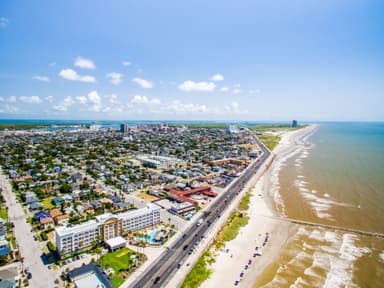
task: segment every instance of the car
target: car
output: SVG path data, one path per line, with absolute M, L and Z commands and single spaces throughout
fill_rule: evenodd
M 188 247 L 188 245 L 185 245 L 183 248 L 183 250 L 186 250 Z
M 156 284 L 160 281 L 160 276 L 157 276 L 154 281 L 153 283 Z
M 239 283 L 239 281 L 237 279 L 234 284 L 236 287 Z
M 29 271 L 27 274 L 27 279 L 31 279 L 32 277 L 32 275 Z
M 37 241 L 37 237 L 34 235 L 33 237 L 34 241 Z
M 51 265 L 49 265 L 47 266 L 49 270 L 52 269 Z

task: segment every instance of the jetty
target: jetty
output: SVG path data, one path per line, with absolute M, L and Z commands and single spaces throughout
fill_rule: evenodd
M 293 223 L 293 224 L 309 226 L 323 228 L 333 230 L 343 231 L 361 235 L 370 237 L 383 238 L 384 238 L 384 233 L 374 232 L 368 231 L 352 228 L 347 227 L 343 227 L 332 225 L 319 223 L 307 221 L 295 219 L 278 217 L 272 217 L 268 217 L 277 220 Z

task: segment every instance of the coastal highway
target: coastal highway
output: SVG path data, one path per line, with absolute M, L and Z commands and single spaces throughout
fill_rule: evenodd
M 258 144 L 262 151 L 262 155 L 254 162 L 237 178 L 229 186 L 224 195 L 220 195 L 218 199 L 207 209 L 199 219 L 204 219 L 200 226 L 197 219 L 189 228 L 187 228 L 181 238 L 170 246 L 166 252 L 165 252 L 145 270 L 139 279 L 130 286 L 135 288 L 158 287 L 163 287 L 174 274 L 182 263 L 183 263 L 192 252 L 196 244 L 196 247 L 209 228 L 221 215 L 231 201 L 238 195 L 245 185 L 264 163 L 269 156 L 271 152 L 255 137 Z

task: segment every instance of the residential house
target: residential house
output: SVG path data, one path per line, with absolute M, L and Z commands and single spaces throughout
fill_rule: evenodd
M 69 217 L 70 218 L 68 214 L 62 214 L 64 215 L 60 215 L 55 217 L 55 221 L 57 225 L 67 225 L 69 221 Z
M 39 211 L 41 212 L 37 212 L 34 216 L 34 219 L 38 222 L 40 222 L 41 219 L 47 218 L 51 218 L 50 214 L 48 212 L 44 211 Z
M 0 240 L 6 239 L 5 238 L 7 233 L 6 222 L 4 219 L 0 218 Z
M 53 227 L 54 226 L 54 222 L 52 218 L 50 217 L 46 217 L 48 218 L 41 218 L 39 222 L 40 222 L 41 227 L 44 229 L 48 228 L 49 226 Z
M 55 208 L 56 209 L 52 209 L 49 213 L 50 215 L 53 219 L 57 217 L 58 216 L 62 215 L 62 213 L 59 209 Z
M 8 241 L 4 239 L 5 240 L 0 240 L 0 256 L 2 256 L 10 253 L 11 251 L 9 247 L 9 243 Z

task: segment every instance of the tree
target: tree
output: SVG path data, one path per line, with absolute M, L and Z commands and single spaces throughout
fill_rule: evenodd
M 72 192 L 72 188 L 69 184 L 65 183 L 61 185 L 59 189 L 62 194 L 67 194 Z

